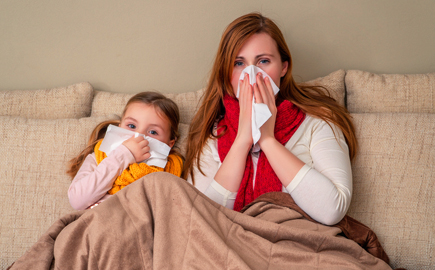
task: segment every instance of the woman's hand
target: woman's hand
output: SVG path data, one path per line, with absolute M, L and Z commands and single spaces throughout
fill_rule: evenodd
M 255 101 L 257 103 L 263 103 L 267 105 L 272 114 L 272 115 L 263 125 L 260 129 L 261 133 L 261 138 L 260 136 L 259 143 L 261 149 L 262 147 L 262 143 L 266 140 L 271 139 L 275 139 L 274 132 L 277 110 L 276 106 L 275 97 L 270 79 L 267 77 L 263 79 L 262 73 L 261 75 L 260 71 L 257 75 L 257 80 L 253 87 L 254 91 Z
M 238 132 L 235 141 L 244 145 L 250 148 L 253 144 L 252 131 L 252 110 L 253 92 L 253 88 L 250 84 L 249 75 L 245 73 L 244 79 L 239 82 L 240 87 L 239 98 L 239 102 L 240 110 Z
M 143 136 L 139 136 L 137 137 L 133 137 L 123 142 L 122 144 L 128 148 L 133 155 L 135 159 L 136 163 L 142 162 L 143 161 L 149 158 L 151 154 L 149 153 L 150 149 L 149 145 L 148 147 L 149 142 Z
M 239 102 L 240 110 L 238 131 L 234 142 L 214 177 L 214 180 L 226 189 L 232 192 L 237 192 L 239 188 L 246 166 L 246 159 L 252 146 L 253 141 L 251 123 L 252 113 L 253 88 L 250 84 L 249 79 L 249 75 L 245 75 L 244 79 L 239 82 L 240 89 L 239 98 Z

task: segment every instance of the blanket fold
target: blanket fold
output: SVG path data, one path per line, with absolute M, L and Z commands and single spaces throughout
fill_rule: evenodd
M 268 269 L 391 269 L 386 262 L 370 254 L 354 241 L 340 235 L 346 231 L 347 225 L 343 224 L 344 229 L 334 226 L 327 226 L 314 222 L 299 212 L 286 205 L 289 201 L 280 199 L 270 194 L 253 202 L 241 213 L 226 208 L 214 202 L 184 180 L 166 172 L 157 172 L 146 176 L 129 185 L 95 208 L 70 214 L 60 219 L 20 258 L 12 265 L 11 269 L 50 269 L 53 259 L 55 268 L 62 269 Z
M 343 234 L 349 239 L 353 240 L 368 252 L 374 256 L 383 260 L 388 264 L 390 259 L 382 247 L 375 233 L 371 229 L 360 222 L 345 214 L 345 217 L 338 223 L 332 226 L 340 228 Z M 290 194 L 279 192 L 270 192 L 260 196 L 252 203 L 244 207 L 240 212 L 244 212 L 253 204 L 261 202 L 267 202 L 272 204 L 284 206 L 294 210 L 301 214 L 306 219 L 312 222 L 319 223 L 313 219 L 300 208 L 294 201 Z

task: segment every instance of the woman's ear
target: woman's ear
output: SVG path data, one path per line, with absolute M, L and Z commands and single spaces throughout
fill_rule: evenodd
M 284 61 L 282 64 L 283 66 L 281 74 L 281 77 L 284 77 L 288 70 L 288 66 L 289 62 L 288 61 Z
M 176 141 L 177 140 L 171 140 L 168 145 L 171 149 L 174 145 Z

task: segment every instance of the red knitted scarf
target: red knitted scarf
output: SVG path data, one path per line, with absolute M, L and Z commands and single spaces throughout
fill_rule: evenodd
M 282 184 L 276 175 L 263 152 L 264 151 L 260 151 L 255 179 L 255 188 L 253 187 L 254 171 L 251 153 L 247 157 L 245 171 L 237 194 L 234 206 L 234 211 L 240 211 L 243 207 L 251 202 L 259 196 L 265 193 L 275 191 L 282 191 Z M 291 137 L 296 131 L 305 118 L 305 113 L 292 103 L 286 100 L 278 104 L 274 134 L 276 139 L 283 145 L 288 142 Z M 218 151 L 221 162 L 225 159 L 237 135 L 239 120 L 239 112 L 240 110 L 238 100 L 228 95 L 224 95 L 223 102 L 226 112 L 224 118 L 219 121 L 218 128 L 226 126 L 226 131 L 224 135 L 218 139 Z

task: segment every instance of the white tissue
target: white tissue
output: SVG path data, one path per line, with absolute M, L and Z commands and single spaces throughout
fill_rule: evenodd
M 141 162 L 151 166 L 155 166 L 163 168 L 166 166 L 167 161 L 167 157 L 171 149 L 168 145 L 154 138 L 113 125 L 109 125 L 106 132 L 105 136 L 100 146 L 99 150 L 106 153 L 107 156 L 115 149 L 119 146 L 126 140 L 134 136 L 134 137 L 143 136 L 147 141 L 148 139 L 150 150 L 151 157 Z
M 261 137 L 260 127 L 269 119 L 272 115 L 269 109 L 266 104 L 262 103 L 255 103 L 255 97 L 253 99 L 252 112 L 252 116 L 251 120 L 252 122 L 252 129 L 253 147 L 252 151 L 255 152 L 259 151 L 260 149 L 257 143 Z M 264 78 L 268 77 L 271 83 L 273 90 L 275 96 L 279 91 L 279 89 L 270 76 L 260 68 L 254 65 L 250 65 L 243 70 L 240 76 L 239 80 L 242 80 L 246 74 L 250 75 L 249 76 L 250 84 L 253 85 L 256 81 L 256 76 L 259 72 L 262 73 L 263 77 Z M 239 98 L 240 88 L 239 84 L 236 97 Z

